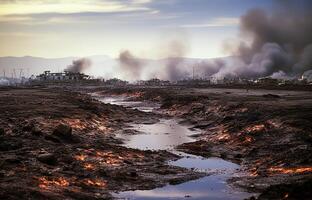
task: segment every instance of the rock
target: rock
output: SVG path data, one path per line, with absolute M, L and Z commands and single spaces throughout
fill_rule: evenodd
M 50 165 L 55 165 L 57 161 L 57 160 L 54 154 L 52 153 L 43 153 L 45 154 L 40 154 L 37 158 L 40 162 Z
M 53 132 L 53 136 L 54 135 L 63 139 L 72 139 L 72 129 L 69 125 L 61 124 L 60 125 L 59 124 Z
M 38 136 L 42 135 L 42 132 L 39 128 L 33 127 L 31 131 L 31 134 L 37 136 Z

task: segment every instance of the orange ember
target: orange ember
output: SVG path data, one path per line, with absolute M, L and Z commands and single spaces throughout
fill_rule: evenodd
M 258 125 L 250 126 L 245 129 L 247 132 L 256 132 L 263 131 L 265 129 L 265 125 L 264 124 L 260 124 Z
M 249 143 L 255 140 L 251 137 L 247 136 L 245 138 L 245 142 L 247 142 Z
M 107 185 L 107 182 L 103 181 L 99 179 L 93 179 L 95 180 L 87 179 L 85 181 L 84 179 L 84 184 L 89 186 L 104 187 Z
M 48 189 L 50 187 L 65 187 L 69 186 L 69 182 L 64 178 L 62 177 L 50 180 L 48 180 L 48 179 L 44 177 L 40 177 L 39 180 L 39 188 L 44 189 Z
M 80 161 L 84 161 L 87 157 L 86 155 L 77 155 L 76 154 L 75 159 Z
M 85 164 L 84 165 L 84 169 L 89 170 L 94 170 L 95 168 L 95 166 L 93 164 L 87 163 Z
M 65 122 L 73 128 L 75 129 L 82 130 L 86 128 L 86 124 L 81 121 L 82 120 L 76 119 L 64 119 Z
M 269 171 L 272 172 L 285 174 L 289 174 L 300 173 L 312 172 L 312 167 L 305 167 L 289 168 L 277 167 L 276 167 L 269 168 Z

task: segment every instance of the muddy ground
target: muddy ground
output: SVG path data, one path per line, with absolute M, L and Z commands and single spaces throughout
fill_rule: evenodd
M 127 127 L 127 123 L 142 123 L 148 119 L 157 120 L 159 115 L 151 113 L 146 113 L 135 110 L 127 109 L 120 106 L 107 105 L 93 99 L 88 95 L 59 88 L 38 88 L 0 88 L 0 199 L 112 199 L 111 192 L 140 189 L 149 189 L 162 186 L 168 183 L 175 184 L 203 176 L 203 174 L 172 166 L 166 164 L 168 160 L 177 159 L 177 156 L 164 151 L 153 152 L 130 149 L 121 146 L 119 141 L 114 137 L 116 133 Z
M 262 194 L 257 199 L 312 199 L 312 93 L 308 91 L 288 91 L 252 89 L 248 90 L 244 89 L 213 88 L 207 89 L 201 88 L 162 87 L 152 88 L 129 87 L 125 88 L 102 89 L 99 93 L 103 95 L 126 95 L 134 100 L 153 101 L 161 104 L 160 114 L 183 118 L 183 123 L 189 124 L 204 131 L 201 135 L 193 135 L 198 141 L 180 145 L 178 149 L 185 152 L 207 157 L 215 156 L 235 162 L 241 165 L 246 173 L 240 177 L 233 178 L 229 181 L 234 184 Z

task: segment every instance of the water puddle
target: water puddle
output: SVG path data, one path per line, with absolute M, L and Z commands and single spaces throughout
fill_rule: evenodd
M 151 112 L 160 107 L 160 105 L 153 103 L 137 101 L 130 101 L 128 96 L 120 96 L 106 97 L 102 98 L 98 96 L 95 96 L 97 99 L 105 103 L 108 103 L 114 105 L 120 105 L 129 108 L 137 109 L 144 112 Z
M 224 160 L 219 158 L 205 158 L 198 156 L 192 155 L 177 151 L 174 148 L 178 145 L 196 140 L 189 136 L 200 133 L 198 130 L 190 130 L 191 127 L 181 125 L 177 119 L 161 119 L 160 121 L 154 124 L 133 124 L 131 129 L 141 132 L 141 134 L 132 135 L 120 134 L 116 136 L 124 140 L 124 146 L 144 150 L 167 150 L 171 152 L 182 156 L 182 158 L 178 160 L 169 162 L 168 164 L 191 169 L 196 171 L 212 173 L 210 175 L 202 178 L 177 185 L 170 185 L 152 190 L 142 190 L 121 192 L 113 195 L 118 199 L 141 200 L 184 199 L 191 199 L 202 200 L 206 199 L 227 200 L 234 200 L 243 199 L 252 196 L 252 194 L 232 189 L 226 182 L 226 180 L 233 176 L 239 168 L 239 165 Z M 98 99 L 105 103 L 109 103 L 137 109 L 148 112 L 151 112 L 156 109 L 158 105 L 150 106 L 140 102 L 132 102 L 122 97 L 105 97 L 107 98 Z
M 198 132 L 189 130 L 189 128 L 184 126 L 180 125 L 177 120 L 171 119 L 167 120 L 161 120 L 157 123 L 153 124 L 133 124 L 131 129 L 141 132 L 143 134 L 132 135 L 128 135 L 120 134 L 116 136 L 122 138 L 125 142 L 125 146 L 130 148 L 134 148 L 144 150 L 173 150 L 175 146 L 188 142 L 196 141 L 189 136 L 200 132 Z

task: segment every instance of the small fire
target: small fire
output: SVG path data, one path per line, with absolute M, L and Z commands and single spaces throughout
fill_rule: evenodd
M 219 136 L 216 138 L 220 141 L 224 141 L 230 139 L 230 135 L 228 134 L 223 134 Z
M 249 143 L 254 141 L 255 140 L 251 137 L 247 136 L 245 138 L 245 142 Z
M 290 196 L 288 195 L 290 194 L 286 193 L 283 198 L 284 199 L 286 199 Z
M 49 180 L 45 177 L 40 177 L 39 180 L 39 188 L 44 189 L 48 189 L 50 187 L 65 187 L 69 186 L 69 181 L 67 180 L 63 177 L 56 178 L 51 180 Z
M 107 182 L 99 179 L 90 180 L 92 179 L 86 179 L 85 181 L 84 179 L 84 184 L 89 186 L 104 187 L 107 185 Z
M 84 169 L 87 170 L 94 170 L 95 168 L 95 166 L 93 164 L 87 163 L 85 164 L 84 165 Z
M 86 161 L 84 160 L 88 157 L 85 155 L 77 155 L 76 154 L 75 159 L 81 161 Z
M 289 174 L 300 173 L 312 172 L 312 167 L 305 167 L 289 168 L 277 167 L 276 167 L 269 168 L 269 171 L 272 172 L 285 174 Z
M 260 125 L 256 125 L 250 126 L 245 129 L 246 131 L 251 133 L 252 132 L 259 132 L 264 130 L 265 129 L 265 125 L 263 124 L 258 124 Z

